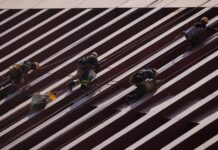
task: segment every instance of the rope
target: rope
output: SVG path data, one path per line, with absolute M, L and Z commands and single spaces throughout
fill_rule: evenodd
M 162 26 L 156 30 L 155 30 L 147 35 L 145 35 L 141 37 L 137 40 L 132 43 L 132 44 L 124 46 L 120 51 L 122 52 L 118 53 L 119 54 L 118 56 L 116 52 L 108 57 L 112 57 L 113 59 L 104 59 L 99 63 L 102 63 L 106 61 L 107 61 L 107 62 L 103 65 L 105 65 L 109 63 L 115 59 L 119 57 L 127 51 L 139 44 L 147 40 L 153 36 L 158 33 L 162 30 L 164 30 L 164 28 L 167 28 L 166 30 L 170 28 L 169 26 L 169 28 L 166 27 L 171 25 L 177 21 L 181 18 L 190 13 L 196 9 L 209 2 L 211 0 L 209 0 L 205 2 L 191 10 L 185 13 L 181 16 L 180 17 L 175 19 L 176 20 L 173 20 Z M 46 66 L 40 68 L 42 69 L 55 65 L 58 63 L 62 62 L 76 55 L 71 55 L 73 56 L 69 56 L 63 59 Z M 84 41 L 89 38 L 88 36 Z M 132 13 L 135 13 L 139 10 L 136 11 Z M 213 6 L 214 8 L 217 4 Z M 147 5 L 149 6 L 151 3 L 149 4 Z M 127 14 L 126 18 L 128 16 Z M 157 1 L 159 0 L 155 0 Z M 155 2 L 151 2 L 153 3 Z M 177 38 L 176 36 L 175 38 Z M 81 42 L 83 42 L 82 40 Z M 110 60 L 108 61 L 106 60 Z
M 211 0 L 209 0 L 205 2 L 191 10 L 185 13 L 181 16 L 180 17 L 175 19 L 176 20 L 173 20 L 162 26 L 156 30 L 147 35 L 145 35 L 141 36 L 138 40 L 134 41 L 132 44 L 124 46 L 118 53 L 115 53 L 109 56 L 109 57 L 113 58 L 111 59 L 107 62 L 105 62 L 107 63 L 103 65 L 105 65 L 109 63 L 120 56 L 121 55 L 128 51 L 135 46 L 145 41 L 146 40 L 147 40 L 156 34 L 161 33 L 159 32 L 165 29 L 163 28 L 167 28 L 166 30 L 172 27 L 167 27 L 171 25 L 172 25 L 172 24 L 180 19 L 186 15 L 192 12 L 203 5 L 210 1 Z M 214 8 L 217 4 L 213 6 Z M 176 36 L 175 38 L 177 38 Z
M 117 74 L 116 74 L 112 76 L 106 80 L 100 83 L 94 84 L 97 85 L 96 87 L 81 95 L 79 98 L 81 98 L 90 94 L 91 93 L 92 93 L 102 88 L 100 87 L 106 84 L 110 85 L 109 82 L 114 78 L 118 75 Z M 169 45 L 176 40 L 178 39 L 174 39 L 174 40 L 166 45 L 159 49 L 163 49 L 161 48 L 168 46 Z M 179 72 L 181 69 L 177 70 L 179 71 L 174 72 L 174 74 Z M 205 4 L 205 3 L 202 4 L 198 6 L 199 7 Z M 124 72 L 125 71 L 123 71 L 118 74 L 119 75 L 120 74 Z M 136 63 L 130 67 L 128 68 L 130 68 L 136 64 Z M 195 9 L 197 9 L 195 8 L 193 9 L 191 10 L 193 11 Z M 169 78 L 173 75 L 169 76 L 167 77 Z M 72 102 L 68 104 L 69 105 L 71 105 Z M 181 47 L 184 43 L 180 45 Z M 213 7 L 216 6 L 215 4 Z M 216 46 L 214 49 L 217 48 Z M 153 54 L 152 52 L 151 56 Z M 141 58 L 140 62 L 142 60 Z M 211 0 L 207 1 L 208 2 Z
M 48 65 L 46 65 L 40 68 L 40 70 L 42 70 L 46 68 L 50 67 L 64 61 L 69 59 L 75 56 L 75 54 L 72 55 L 67 57 L 55 62 Z M 80 41 L 79 41 L 72 45 L 73 48 L 75 45 L 79 45 L 80 44 L 89 38 L 95 36 L 93 35 L 98 34 L 96 33 L 92 35 L 91 35 Z M 131 15 L 136 13 L 142 9 L 144 8 L 138 8 L 137 10 L 133 12 L 122 18 L 123 19 Z M 142 7 L 148 7 L 155 3 L 156 2 L 160 0 L 155 0 L 155 1 L 148 4 Z M 176 0 L 172 1 L 169 3 L 168 3 L 165 5 L 163 6 L 166 6 L 170 4 L 175 1 Z M 122 5 L 122 3 L 118 6 L 118 7 Z M 77 54 L 80 53 L 79 51 Z
M 109 59 L 104 59 L 99 63 L 103 63 L 105 64 L 102 65 L 106 65 L 115 59 L 121 56 L 121 55 L 135 46 L 145 41 L 146 40 L 147 40 L 153 36 L 158 33 L 161 33 L 159 32 L 165 29 L 163 28 L 167 28 L 166 30 L 170 28 L 169 26 L 170 26 L 175 22 L 179 20 L 179 19 L 192 12 L 203 5 L 209 2 L 210 0 L 207 1 L 201 4 L 197 7 L 196 7 L 185 13 L 181 16 L 180 17 L 175 19 L 176 20 L 173 20 L 162 26 L 153 32 L 149 32 L 151 33 L 148 35 L 141 36 L 138 40 L 135 41 L 130 44 L 123 47 L 119 52 L 120 53 L 115 53 L 109 56 L 113 58 L 108 61 L 107 60 Z M 163 48 L 171 44 L 176 40 L 178 39 L 174 39 L 173 41 L 162 47 Z M 70 56 L 57 62 L 58 63 L 64 61 L 64 60 L 69 58 L 73 56 Z M 171 2 L 166 5 L 170 4 L 175 1 L 171 1 Z M 140 10 L 138 9 L 139 10 L 132 12 L 135 13 Z M 52 63 L 54 64 L 48 65 L 50 66 L 55 64 L 57 63 Z M 213 6 L 213 7 L 217 5 L 217 4 Z M 128 16 L 127 14 L 126 18 Z M 154 54 L 156 52 L 155 50 Z M 104 62 L 107 62 L 105 63 Z
M 100 84 L 101 83 L 95 85 L 99 85 L 100 86 L 95 89 L 92 90 L 94 91 L 99 89 L 100 88 L 101 90 L 101 86 L 104 85 L 112 85 L 114 84 L 109 84 L 108 82 L 117 76 L 118 75 L 115 75 L 113 76 L 104 82 Z M 177 74 L 181 71 L 186 67 L 191 64 L 190 62 L 189 64 L 188 64 L 182 68 L 179 69 L 175 72 L 166 78 L 165 78 L 164 82 L 165 82 L 169 79 L 176 74 Z M 209 51 L 203 55 L 202 55 L 196 60 L 192 62 L 193 63 L 199 60 L 205 56 L 212 51 L 213 51 L 218 48 L 218 46 L 216 46 L 216 47 Z M 166 45 L 159 49 L 163 49 L 161 48 L 166 47 L 169 45 L 170 45 L 171 41 L 170 43 Z M 131 68 L 137 64 L 137 63 L 134 64 L 129 67 L 130 68 Z M 116 83 L 119 81 L 114 81 L 114 83 Z M 182 43 L 179 47 L 183 45 Z M 121 72 L 120 74 L 124 72 L 126 71 Z M 92 91 L 88 91 L 91 93 Z M 142 58 L 140 61 L 143 60 Z M 155 51 L 154 53 L 156 53 Z M 151 55 L 153 55 L 152 53 Z
M 145 35 L 140 38 L 132 43 L 132 44 L 126 46 L 122 48 L 121 47 L 121 51 L 118 56 L 117 53 L 115 57 L 119 57 L 122 54 L 131 48 L 144 41 L 148 39 L 148 38 L 152 38 L 149 36 L 151 36 L 159 32 L 165 28 L 166 27 L 172 24 L 179 19 L 184 16 L 190 13 L 199 7 L 200 7 L 205 4 L 209 2 L 211 0 L 209 0 L 196 7 L 193 9 L 192 9 L 184 14 L 178 18 L 177 18 L 174 20 L 162 26 L 158 30 L 154 30 L 156 31 L 150 33 L 149 35 Z M 66 60 L 67 59 L 74 56 L 75 55 L 73 55 L 53 63 L 49 65 L 44 66 L 42 69 L 43 69 L 50 66 Z M 162 47 L 161 48 L 161 49 L 171 44 L 176 40 L 178 39 L 175 39 L 166 45 Z M 116 76 L 118 75 L 115 75 L 113 76 L 104 82 L 102 84 L 106 82 L 111 80 L 112 79 Z M 129 14 L 130 15 L 137 12 L 138 11 L 141 9 L 137 9 L 139 10 L 132 12 L 134 13 Z M 104 59 L 100 62 L 105 62 L 105 59 Z M 141 61 L 145 59 L 144 57 L 143 59 L 139 60 Z M 130 68 L 135 65 L 134 63 Z M 151 55 L 155 53 L 156 51 L 151 54 Z M 122 49 L 125 49 L 123 52 Z M 217 5 L 217 4 L 213 6 L 213 7 Z M 124 17 L 124 18 L 128 16 L 128 15 Z M 108 63 L 111 61 L 107 62 Z M 87 38 L 89 38 L 88 36 Z M 85 38 L 84 40 L 86 40 Z M 81 40 L 80 42 L 82 42 Z M 181 44 L 180 46 L 182 46 Z M 129 49 L 127 49 L 128 47 Z M 106 65 L 105 63 L 104 65 Z
M 106 81 L 102 82 L 103 83 L 98 85 L 105 85 L 106 84 L 118 75 L 125 72 L 126 71 L 123 71 L 118 74 L 116 74 L 107 79 Z M 193 11 L 199 7 L 200 7 L 210 1 L 211 0 L 209 0 L 203 3 L 197 7 L 191 10 L 185 14 L 180 17 L 182 17 L 187 14 Z M 159 49 L 162 49 L 168 46 L 177 40 L 176 37 L 174 40 L 170 42 L 166 45 L 163 46 Z M 129 67 L 130 68 L 131 68 L 137 64 L 138 64 L 138 62 L 140 62 L 146 58 L 144 58 L 142 59 L 141 60 L 134 64 Z M 150 55 L 150 56 L 157 52 L 158 51 L 160 50 L 157 50 L 151 54 Z M 184 44 L 185 43 L 181 44 L 180 45 L 179 47 L 183 46 Z M 212 7 L 212 8 L 216 6 L 217 4 Z M 97 90 L 100 86 L 96 88 Z M 93 90 L 95 90 L 94 88 Z
M 69 59 L 73 57 L 79 53 L 81 52 L 78 52 L 78 53 L 71 55 L 56 62 L 52 63 L 48 65 L 44 65 L 44 66 L 40 68 L 41 70 L 52 66 L 64 61 Z M 72 45 L 72 47 L 73 47 L 82 43 L 88 39 L 95 36 L 98 32 L 94 33 L 96 34 L 92 34 L 84 39 L 77 42 Z M 121 19 L 123 19 L 133 14 L 134 14 L 140 10 L 142 9 L 140 8 L 136 10 L 137 11 L 132 12 L 124 17 Z

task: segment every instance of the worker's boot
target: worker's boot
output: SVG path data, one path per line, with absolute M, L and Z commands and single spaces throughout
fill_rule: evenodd
M 129 105 L 133 103 L 134 103 L 140 99 L 144 96 L 144 91 L 141 89 L 138 88 L 136 89 L 127 95 L 127 100 L 126 104 Z
M 72 88 L 76 86 L 78 83 L 79 85 L 79 80 L 70 80 L 67 84 L 68 87 L 71 91 L 72 89 Z

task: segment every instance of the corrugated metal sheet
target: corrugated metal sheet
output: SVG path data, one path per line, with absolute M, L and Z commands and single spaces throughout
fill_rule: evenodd
M 205 7 L 211 7 L 217 4 L 217 0 L 185 0 L 187 1 L 181 0 L 131 0 L 109 0 L 111 1 L 105 0 L 19 0 L 21 1 L 13 0 L 0 0 L 0 8 L 6 9 L 37 8 L 110 8 L 119 7 L 117 8 L 135 7 L 139 8 L 144 7 L 196 7 L 205 2 L 207 2 L 202 6 Z
M 217 127 L 218 115 L 217 110 L 218 106 L 217 99 L 217 48 L 217 33 L 209 32 L 202 36 L 202 44 L 190 51 L 186 51 L 186 43 L 185 38 L 174 38 L 180 33 L 186 29 L 203 16 L 208 16 L 210 20 L 210 26 L 217 28 L 217 8 L 213 7 L 207 8 L 194 8 L 123 8 L 69 9 L 56 9 L 0 10 L 1 25 L 0 30 L 0 62 L 1 76 L 7 72 L 10 65 L 28 59 L 39 62 L 43 65 L 41 70 L 29 74 L 31 88 L 21 91 L 16 91 L 0 101 L 1 129 L 0 148 L 6 149 L 93 149 L 190 149 L 206 147 L 213 150 L 217 145 Z M 100 71 L 93 83 L 96 87 L 83 94 L 77 86 L 72 92 L 65 92 L 55 101 L 48 104 L 45 110 L 35 114 L 31 113 L 29 108 L 32 94 L 36 92 L 45 93 L 51 90 L 59 89 L 76 74 L 76 64 L 79 58 L 96 50 L 100 55 L 99 59 L 101 63 Z M 146 67 L 156 67 L 160 72 L 158 78 L 167 80 L 155 93 L 148 94 L 137 102 L 129 106 L 126 105 L 126 95 L 136 87 L 128 85 L 128 78 L 133 72 Z M 10 86 L 0 91 L 8 90 Z

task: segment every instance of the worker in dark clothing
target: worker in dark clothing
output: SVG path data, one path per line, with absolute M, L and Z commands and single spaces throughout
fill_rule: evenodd
M 43 110 L 49 102 L 54 101 L 57 97 L 56 93 L 54 92 L 49 92 L 45 94 L 43 94 L 35 93 L 32 97 L 32 101 L 30 106 L 31 108 L 30 107 L 31 111 L 33 111 L 34 112 Z
M 71 90 L 72 88 L 72 87 L 76 85 L 81 84 L 81 88 L 84 89 L 88 88 L 88 84 L 96 77 L 96 73 L 99 71 L 99 67 L 98 56 L 97 52 L 94 52 L 90 54 L 92 55 L 85 56 L 78 61 L 77 68 L 77 75 L 78 79 L 77 80 L 73 80 L 69 81 L 68 86 Z
M 129 94 L 127 96 L 127 100 L 128 98 L 127 104 L 129 104 L 133 103 L 141 98 L 147 93 L 155 91 L 156 89 L 160 87 L 164 80 L 156 80 L 156 75 L 157 77 L 158 73 L 156 69 L 152 68 L 153 69 L 144 69 L 140 70 L 132 75 L 130 76 L 129 81 L 131 85 L 135 85 L 137 88 Z
M 213 28 L 207 26 L 209 19 L 206 17 L 202 17 L 199 22 L 196 23 L 187 30 L 182 33 L 186 38 L 188 42 L 187 50 L 191 50 L 193 48 L 197 45 L 199 44 L 200 38 L 202 33 L 208 31 L 206 30 L 217 31 L 217 29 Z
M 142 82 L 146 79 L 155 79 L 155 78 L 158 74 L 157 70 L 153 68 L 149 69 L 142 69 L 138 71 L 131 76 L 130 76 L 129 80 L 130 84 L 133 84 L 137 85 L 141 83 L 139 82 Z
M 24 61 L 23 63 L 19 64 L 17 64 L 13 65 L 9 72 L 3 77 L 1 77 L 2 79 L 0 86 L 0 88 L 4 87 L 10 84 L 11 84 L 17 88 L 18 88 L 23 84 L 27 85 L 28 81 L 27 76 L 30 71 L 35 71 L 33 70 L 39 69 L 39 64 L 38 62 Z

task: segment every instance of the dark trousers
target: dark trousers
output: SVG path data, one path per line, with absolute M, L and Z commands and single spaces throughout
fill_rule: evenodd
M 127 96 L 127 104 L 130 104 L 135 102 L 141 98 L 145 95 L 145 93 L 143 89 L 144 88 L 141 88 L 137 87 L 134 91 L 130 92 Z

